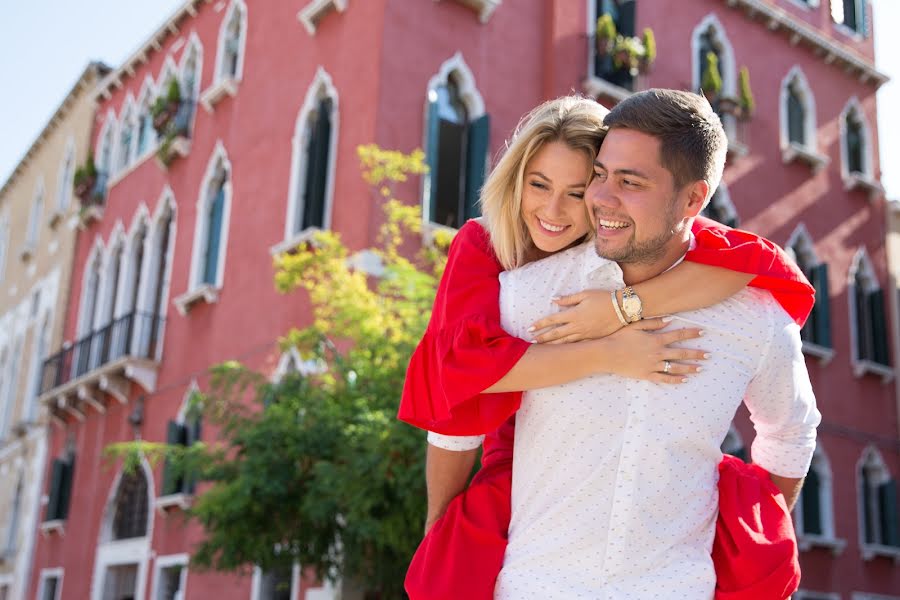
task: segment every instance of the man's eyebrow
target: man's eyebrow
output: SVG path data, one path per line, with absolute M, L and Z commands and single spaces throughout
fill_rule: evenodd
M 644 179 L 650 180 L 652 178 L 643 172 L 635 169 L 618 169 L 612 172 L 617 175 L 635 176 Z M 602 162 L 595 160 L 594 163 L 594 167 L 602 169 L 607 171 L 609 170 Z

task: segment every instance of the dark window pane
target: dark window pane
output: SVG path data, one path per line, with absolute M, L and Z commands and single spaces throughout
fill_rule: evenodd
M 848 172 L 852 172 L 863 173 L 863 145 L 861 123 L 851 115 L 848 115 L 846 121 L 846 148 L 848 164 Z
M 129 474 L 122 474 L 116 498 L 112 532 L 114 540 L 142 537 L 146 534 L 148 512 L 147 483 L 142 471 Z
M 260 586 L 260 600 L 291 600 L 291 591 L 292 569 L 288 566 L 275 568 L 263 574 Z
M 212 285 L 216 285 L 219 253 L 222 230 L 225 196 L 225 176 L 221 180 L 215 188 L 215 195 L 209 206 L 208 215 L 206 249 L 204 260 L 204 266 L 202 282 Z
M 806 144 L 806 138 L 804 122 L 806 117 L 803 104 L 796 90 L 791 86 L 788 93 L 788 119 L 789 141 L 802 146 Z
M 803 521 L 803 533 L 818 535 L 822 535 L 823 532 L 821 514 L 821 505 L 820 482 L 818 474 L 814 469 L 810 469 L 804 481 L 801 498 Z
M 331 98 L 324 98 L 320 102 L 310 124 L 311 132 L 306 150 L 307 161 L 304 181 L 305 185 L 303 200 L 302 219 L 298 231 L 311 227 L 323 228 L 324 224 L 325 201 L 331 137 L 333 104 Z

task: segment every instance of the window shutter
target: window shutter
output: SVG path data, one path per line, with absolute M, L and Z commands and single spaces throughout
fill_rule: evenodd
M 864 474 L 862 480 L 862 499 L 863 503 L 864 531 L 864 538 L 866 543 L 875 543 L 876 539 L 877 524 L 875 521 L 875 515 L 872 509 L 872 492 L 869 475 Z
M 46 512 L 46 520 L 49 521 L 60 519 L 61 484 L 65 469 L 65 461 L 61 459 L 54 459 L 52 463 L 51 474 L 51 479 L 49 495 L 49 500 Z
M 307 149 L 306 181 L 304 201 L 302 229 L 313 227 L 324 228 L 324 210 L 331 131 L 332 101 L 328 98 L 324 98 L 319 104 L 315 121 Z
M 882 290 L 878 289 L 869 293 L 867 300 L 869 304 L 869 321 L 870 333 L 873 344 L 873 360 L 877 363 L 884 365 L 890 365 L 888 350 L 887 332 L 884 303 L 884 295 Z
M 427 130 L 426 158 L 429 169 L 429 199 L 430 221 L 436 221 L 435 213 L 437 194 L 438 163 L 440 130 L 440 122 L 438 105 L 438 101 L 430 101 L 428 105 L 428 117 L 426 126 Z
M 67 519 L 70 505 L 71 493 L 73 483 L 74 469 L 74 456 L 68 459 L 63 461 L 64 465 L 60 482 L 58 514 L 58 519 Z
M 636 36 L 636 0 L 623 0 L 619 6 L 619 17 L 616 24 L 618 33 L 626 37 L 632 36 Z
M 869 304 L 867 296 L 860 283 L 857 279 L 854 293 L 856 304 L 857 346 L 857 356 L 859 360 L 872 360 L 870 338 L 871 330 L 869 325 L 870 319 L 868 318 Z
M 823 532 L 821 518 L 821 506 L 820 483 L 818 473 L 812 469 L 808 472 L 803 485 L 801 499 L 802 504 L 803 526 L 803 533 L 808 534 L 821 535 Z
M 830 313 L 830 303 L 828 273 L 828 263 L 822 263 L 812 268 L 811 274 L 812 283 L 815 289 L 815 304 L 812 312 L 813 320 L 812 341 L 822 347 L 832 348 Z
M 485 180 L 485 175 L 489 146 L 489 138 L 490 120 L 489 115 L 485 114 L 469 124 L 466 158 L 467 160 L 465 208 L 461 225 L 467 220 L 481 216 L 481 210 L 479 202 L 480 192 Z
M 879 505 L 881 517 L 881 544 L 889 546 L 900 547 L 900 514 L 900 505 L 898 505 L 897 488 L 896 481 L 892 479 L 884 483 L 879 486 Z
M 163 481 L 161 495 L 164 496 L 181 492 L 183 485 L 183 478 L 176 474 L 175 470 L 167 458 L 164 465 Z M 167 444 L 174 445 L 185 445 L 187 432 L 185 427 L 175 421 L 169 420 L 167 427 Z
M 862 138 L 861 127 L 849 113 L 846 118 L 846 148 L 848 164 L 847 167 L 849 173 L 863 173 L 862 148 Z
M 464 149 L 464 140 L 467 128 L 467 124 L 459 124 L 443 119 L 439 119 L 438 128 L 438 140 L 436 186 L 435 194 L 432 205 L 431 217 L 432 221 L 445 226 L 459 228 L 463 223 L 463 216 L 460 209 L 464 207 L 464 190 L 462 186 L 463 169 L 465 165 L 463 153 Z
M 208 219 L 207 249 L 205 258 L 203 282 L 215 286 L 217 278 L 219 247 L 221 237 L 224 207 L 225 200 L 224 195 L 225 182 L 223 181 L 218 187 L 216 194 L 209 208 Z

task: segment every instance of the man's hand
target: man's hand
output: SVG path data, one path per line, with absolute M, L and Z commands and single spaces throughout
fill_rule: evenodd
M 427 448 L 426 463 L 427 500 L 428 504 L 425 528 L 426 535 L 434 524 L 444 513 L 450 501 L 465 489 L 478 454 L 478 449 L 462 451 L 455 451 L 447 450 L 428 444 Z
M 792 511 L 802 489 L 804 478 L 792 478 L 782 477 L 771 473 L 768 475 L 784 496 L 789 510 Z

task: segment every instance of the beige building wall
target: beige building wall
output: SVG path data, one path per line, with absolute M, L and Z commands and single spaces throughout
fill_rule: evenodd
M 42 364 L 48 353 L 61 346 L 78 221 L 79 203 L 72 190 L 75 169 L 86 161 L 95 111 L 93 90 L 108 69 L 100 63 L 90 63 L 0 191 L 0 599 L 23 600 L 29 575 L 37 527 L 43 507 L 41 500 L 46 459 L 47 410 L 36 402 Z

